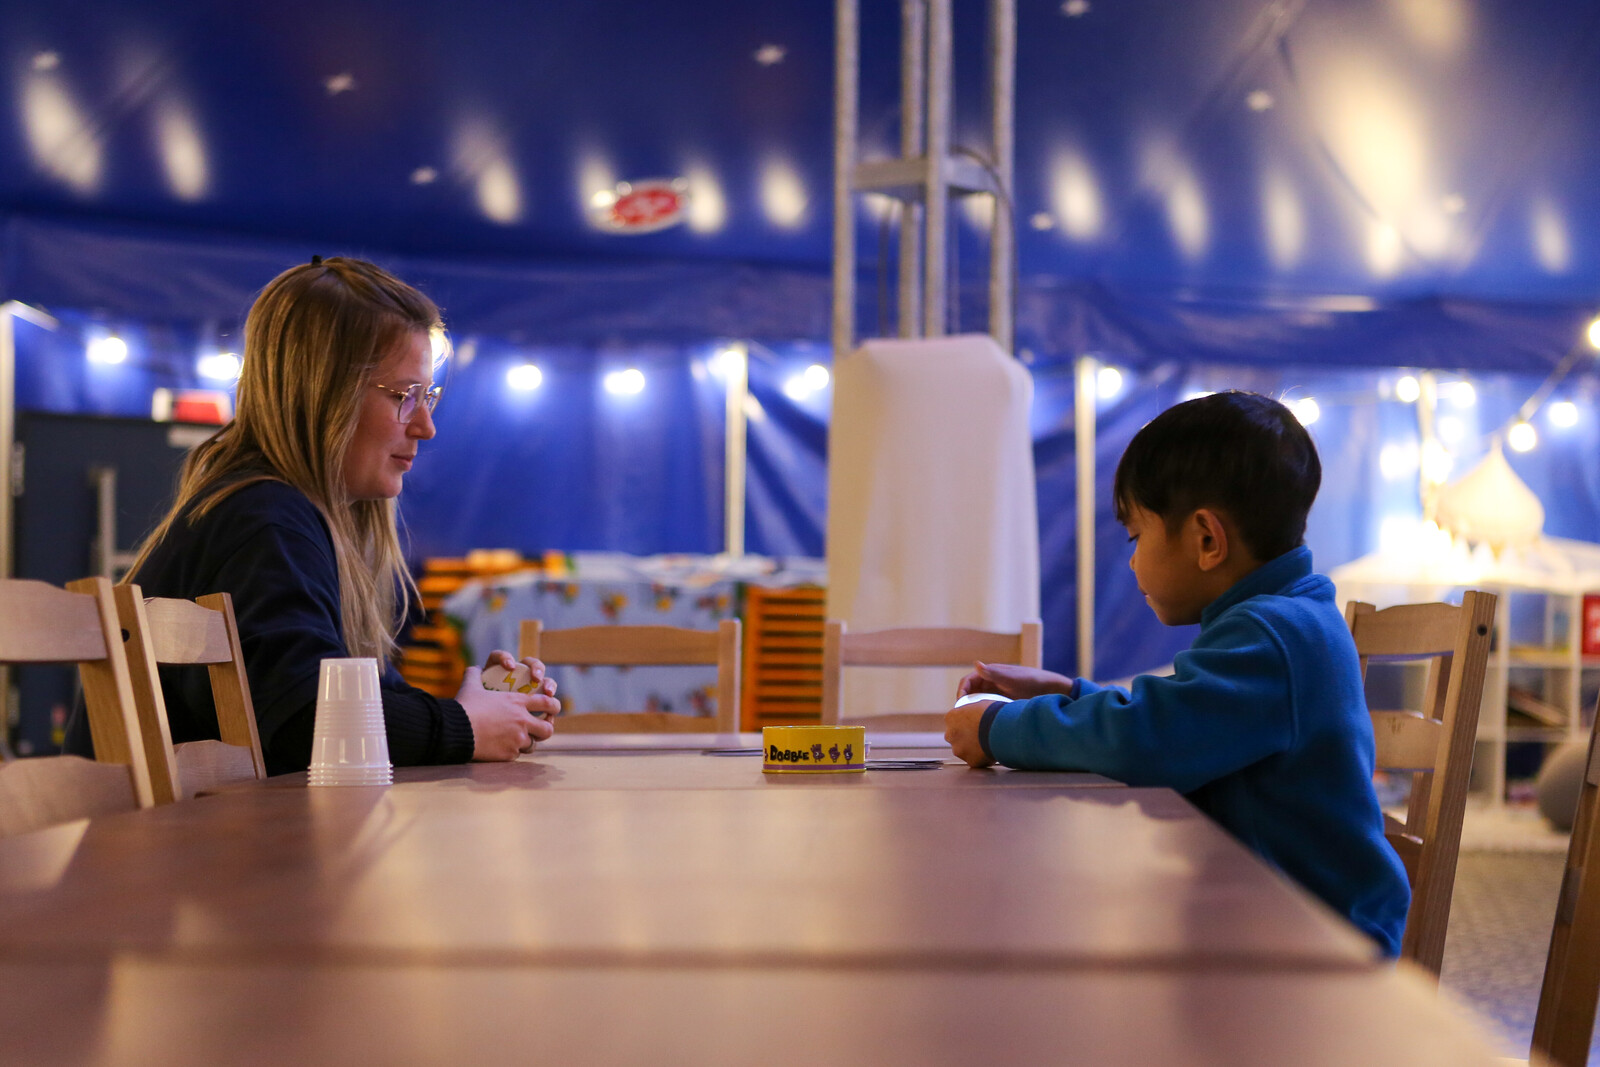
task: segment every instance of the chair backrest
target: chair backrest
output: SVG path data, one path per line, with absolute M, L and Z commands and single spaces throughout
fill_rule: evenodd
M 1535 1062 L 1540 1055 L 1560 1067 L 1580 1067 L 1588 1062 L 1597 1006 L 1600 997 L 1600 713 L 1591 732 L 1588 754 L 1562 882 L 1532 1040 Z
M 1437 976 L 1443 955 L 1479 712 L 1495 617 L 1496 596 L 1468 590 L 1460 606 L 1438 603 L 1401 605 L 1379 611 L 1371 605 L 1352 601 L 1345 610 L 1364 675 L 1373 656 L 1387 661 L 1426 660 L 1427 676 L 1422 709 L 1415 712 L 1370 709 L 1376 745 L 1376 764 L 1379 769 L 1413 773 L 1406 820 L 1385 814 L 1386 836 L 1403 861 L 1414 891 L 1400 953 Z
M 1035 668 L 1042 667 L 1042 624 L 1037 620 L 1024 621 L 1016 633 L 953 627 L 903 628 L 851 633 L 843 620 L 828 620 L 824 629 L 823 662 L 822 724 L 833 725 L 841 722 L 844 666 L 904 667 L 970 667 L 976 661 L 1016 664 Z M 945 710 L 901 713 L 852 720 L 882 729 L 943 730 Z
M 741 625 L 737 619 L 724 619 L 715 631 L 662 626 L 595 626 L 545 631 L 540 620 L 524 620 L 520 626 L 519 657 L 532 655 L 549 665 L 607 666 L 674 665 L 716 665 L 718 674 L 716 713 L 710 724 L 705 717 L 662 712 L 588 713 L 563 718 L 557 730 L 567 733 L 612 732 L 706 732 L 733 733 L 739 728 Z
M 140 740 L 149 766 L 155 803 L 169 803 L 231 781 L 265 778 L 265 767 L 230 594 L 213 593 L 194 600 L 144 597 L 136 584 L 117 586 L 114 595 L 133 681 Z M 157 665 L 207 665 L 221 740 L 172 744 L 165 702 L 157 671 Z
M 8 835 L 79 818 L 151 806 L 154 801 L 151 780 L 137 732 L 133 688 L 120 636 L 110 582 L 102 577 L 71 582 L 64 590 L 36 580 L 0 579 L 0 663 L 13 664 L 77 663 L 97 761 L 71 756 L 29 758 L 0 765 L 0 835 Z

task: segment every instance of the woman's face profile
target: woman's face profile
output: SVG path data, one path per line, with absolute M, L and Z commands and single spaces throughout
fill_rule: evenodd
M 408 421 L 399 422 L 398 413 L 404 391 L 418 384 L 425 390 L 433 385 L 430 341 L 426 331 L 414 331 L 377 367 L 364 388 L 355 431 L 345 456 L 342 471 L 346 490 L 352 500 L 390 499 L 400 495 L 404 475 L 411 469 L 420 441 L 432 438 L 437 432 L 426 404 L 418 402 Z

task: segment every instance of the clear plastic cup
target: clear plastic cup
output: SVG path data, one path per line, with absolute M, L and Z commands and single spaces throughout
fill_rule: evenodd
M 383 718 L 376 660 L 368 658 L 322 660 L 319 681 L 319 692 L 308 781 L 312 785 L 384 785 L 392 782 L 392 770 Z

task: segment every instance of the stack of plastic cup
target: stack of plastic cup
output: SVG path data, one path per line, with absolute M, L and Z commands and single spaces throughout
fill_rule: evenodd
M 389 785 L 394 778 L 387 744 L 376 661 L 370 658 L 322 659 L 309 776 L 309 785 Z

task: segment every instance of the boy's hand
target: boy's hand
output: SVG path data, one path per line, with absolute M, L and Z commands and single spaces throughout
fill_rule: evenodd
M 974 664 L 974 670 L 965 676 L 958 685 L 957 697 L 976 692 L 996 693 L 1012 699 L 1025 699 L 1048 694 L 1070 695 L 1074 682 L 1062 675 L 1040 669 L 1004 664 L 991 664 L 979 662 Z
M 974 768 L 987 767 L 995 762 L 985 754 L 979 738 L 979 725 L 985 711 L 995 701 L 983 701 L 951 709 L 946 716 L 945 738 L 951 745 L 955 755 Z

